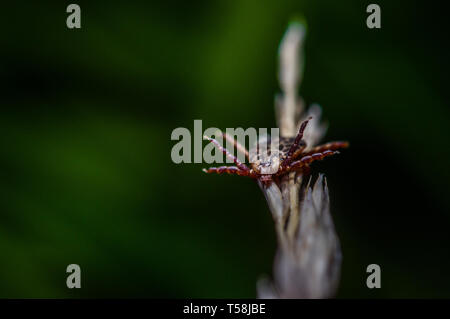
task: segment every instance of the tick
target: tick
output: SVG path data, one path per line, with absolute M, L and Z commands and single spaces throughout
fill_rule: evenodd
M 317 146 L 306 152 L 306 142 L 302 139 L 304 131 L 312 117 L 301 123 L 297 136 L 292 138 L 280 137 L 279 143 L 272 143 L 279 146 L 278 149 L 273 148 L 271 142 L 266 152 L 254 151 L 250 156 L 248 150 L 234 139 L 224 134 L 225 139 L 230 140 L 236 148 L 245 154 L 245 158 L 250 162 L 250 167 L 243 163 L 226 149 L 220 145 L 218 141 L 207 136 L 203 137 L 213 144 L 235 163 L 235 166 L 229 166 L 213 167 L 202 170 L 206 173 L 229 174 L 245 176 L 261 181 L 264 185 L 268 185 L 272 182 L 277 180 L 284 175 L 291 172 L 297 172 L 303 174 L 308 174 L 310 164 L 315 161 L 338 154 L 338 149 L 347 148 L 350 143 L 343 141 L 337 141 Z

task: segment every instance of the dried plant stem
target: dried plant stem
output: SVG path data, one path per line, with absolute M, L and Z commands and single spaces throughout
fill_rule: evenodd
M 266 186 L 261 183 L 259 185 L 265 196 L 274 220 L 279 245 L 274 264 L 274 278 L 273 283 L 264 278 L 258 282 L 258 294 L 260 298 L 326 298 L 334 296 L 338 285 L 341 261 L 341 252 L 338 238 L 335 232 L 329 209 L 328 189 L 324 178 L 320 174 L 314 186 L 310 186 L 310 181 L 305 185 L 304 177 L 295 173 L 290 173 L 279 182 Z M 280 45 L 280 60 L 279 81 L 283 94 L 277 96 L 275 102 L 276 117 L 281 136 L 290 137 L 295 136 L 302 119 L 312 114 L 314 118 L 307 130 L 304 137 L 308 146 L 313 147 L 324 134 L 326 128 L 319 123 L 320 113 L 320 107 L 316 106 L 311 107 L 308 112 L 304 112 L 302 100 L 297 94 L 302 72 L 302 47 L 306 29 L 300 24 L 291 24 L 286 33 Z

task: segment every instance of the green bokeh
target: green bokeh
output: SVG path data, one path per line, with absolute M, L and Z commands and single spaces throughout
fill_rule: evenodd
M 203 119 L 203 127 L 274 127 L 273 96 L 277 91 L 277 46 L 290 20 L 302 16 L 308 21 L 304 79 L 300 92 L 308 104 L 316 102 L 323 106 L 325 118 L 330 125 L 326 140 L 348 139 L 352 147 L 337 158 L 315 165 L 315 171 L 327 174 L 331 195 L 332 211 L 344 256 L 339 297 L 450 297 L 450 232 L 450 170 L 448 89 L 449 51 L 445 28 L 446 12 L 424 1 L 377 1 L 382 9 L 382 29 L 370 31 L 365 25 L 367 1 L 226 1 L 111 2 L 77 1 L 82 10 L 82 29 L 70 31 L 65 25 L 67 3 L 39 2 L 3 6 L 4 17 L 0 22 L 2 44 L 0 70 L 2 81 L 0 129 L 0 297 L 255 297 L 255 281 L 264 274 L 271 275 L 276 242 L 271 216 L 260 191 L 253 181 L 231 176 L 209 176 L 201 173 L 202 164 L 175 165 L 170 158 L 172 130 L 179 126 L 193 129 L 193 119 Z M 382 267 L 382 289 L 374 291 L 365 288 L 366 266 L 374 262 Z M 82 266 L 82 290 L 67 290 L 65 267 L 72 262 Z

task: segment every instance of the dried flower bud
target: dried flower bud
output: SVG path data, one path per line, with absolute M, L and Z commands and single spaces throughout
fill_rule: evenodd
M 266 279 L 258 281 L 258 297 L 263 298 L 328 298 L 334 296 L 339 282 L 341 260 L 342 260 L 339 240 L 336 234 L 329 209 L 329 196 L 325 178 L 320 174 L 313 188 L 308 185 L 303 191 L 303 200 L 300 205 L 300 216 L 296 234 L 294 238 L 285 238 L 285 245 L 280 245 L 275 261 L 274 270 L 274 283 L 270 284 Z M 284 232 L 281 236 L 288 236 Z

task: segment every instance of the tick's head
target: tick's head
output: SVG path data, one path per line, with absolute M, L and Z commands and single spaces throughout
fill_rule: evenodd
M 274 151 L 276 152 L 272 152 L 269 154 L 258 154 L 255 161 L 251 163 L 253 168 L 256 173 L 263 175 L 271 175 L 277 173 L 279 169 L 280 165 L 282 161 L 282 153 L 278 151 Z

